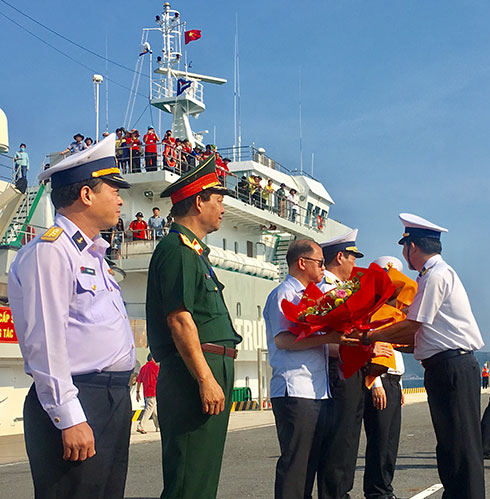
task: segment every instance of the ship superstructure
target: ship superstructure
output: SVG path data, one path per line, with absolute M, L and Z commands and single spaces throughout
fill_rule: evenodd
M 266 397 L 271 373 L 266 362 L 258 369 L 257 352 L 266 352 L 265 327 L 262 312 L 268 294 L 284 277 L 287 272 L 285 257 L 290 242 L 301 237 L 321 242 L 347 232 L 350 228 L 329 217 L 334 201 L 321 182 L 299 171 L 289 170 L 266 155 L 264 149 L 248 146 L 239 148 L 218 149 L 222 157 L 241 158 L 228 164 L 229 170 L 222 180 L 233 194 L 224 198 L 225 212 L 220 230 L 207 236 L 204 242 L 211 248 L 210 259 L 224 287 L 225 300 L 237 332 L 243 337 L 236 364 L 235 386 L 251 388 L 254 399 L 258 396 L 259 386 Z M 147 353 L 145 319 L 146 282 L 150 258 L 158 242 L 157 232 L 148 231 L 148 239 L 135 241 L 128 229 L 137 212 L 142 212 L 146 220 L 155 206 L 165 218 L 170 211 L 170 200 L 158 197 L 166 187 L 177 180 L 183 169 L 183 162 L 170 167 L 165 160 L 166 143 L 159 146 L 156 171 L 145 171 L 123 174 L 133 187 L 120 192 L 124 200 L 121 215 L 126 231 L 112 233 L 119 241 L 117 252 L 112 254 L 113 262 L 124 278 L 120 283 L 135 336 L 139 359 L 143 361 Z M 173 137 L 190 140 L 192 145 L 202 145 L 203 134 L 192 131 L 191 118 L 205 111 L 204 84 L 224 84 L 225 79 L 189 72 L 181 51 L 185 25 L 180 14 L 165 3 L 161 16 L 156 16 L 156 27 L 143 29 L 142 42 L 143 52 L 149 55 L 151 80 L 150 101 L 153 106 L 171 115 Z M 9 265 L 18 247 L 32 237 L 33 229 L 37 235 L 53 223 L 54 215 L 49 198 L 51 188 L 49 184 L 29 188 L 25 201 L 4 236 L 4 250 L 0 257 L 0 285 L 6 282 Z M 4 345 L 0 345 L 0 401 L 9 399 L 8 411 L 0 411 L 0 434 L 20 432 L 21 428 L 23 398 L 31 381 L 23 372 L 23 364 L 18 345 Z M 163 42 L 162 53 L 155 60 L 149 39 L 156 34 Z M 7 346 L 11 349 L 7 357 L 3 356 Z M 126 171 L 134 171 L 130 164 Z M 267 183 L 269 194 L 265 195 Z

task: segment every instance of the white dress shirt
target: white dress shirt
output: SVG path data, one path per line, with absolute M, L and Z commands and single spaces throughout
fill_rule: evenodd
M 406 318 L 423 323 L 415 335 L 415 342 L 414 357 L 419 360 L 423 360 L 443 351 L 453 349 L 478 350 L 484 345 L 478 326 L 472 312 L 468 297 L 462 283 L 454 270 L 444 261 L 440 255 L 435 255 L 426 262 L 421 276 L 417 279 L 418 290 Z
M 284 281 L 272 291 L 268 297 L 263 313 L 265 321 L 270 364 L 272 368 L 272 375 L 270 393 L 271 398 L 289 396 L 310 399 L 326 399 L 330 397 L 328 374 L 328 349 L 327 345 L 301 350 L 292 350 L 278 349 L 275 344 L 274 339 L 280 332 L 286 331 L 293 324 L 285 318 L 280 304 L 284 298 L 296 304 L 301 300 L 305 287 L 295 278 L 289 274 Z
M 134 369 L 135 359 L 134 339 L 119 287 L 104 257 L 108 243 L 98 236 L 93 241 L 80 231 L 78 227 L 65 217 L 58 215 L 54 223 L 64 231 L 54 242 L 44 241 L 39 237 L 19 251 L 10 269 L 8 287 L 9 300 L 19 343 L 24 359 L 26 373 L 33 377 L 39 401 L 57 428 L 63 429 L 87 421 L 78 397 L 78 390 L 72 380 L 72 375 L 106 371 L 128 371 Z
M 402 376 L 405 370 L 404 365 L 403 356 L 401 352 L 394 350 L 395 361 L 396 369 L 388 368 L 387 374 L 390 374 Z M 382 385 L 381 377 L 386 376 L 383 374 L 375 378 L 373 385 L 373 387 L 381 387 Z M 400 379 L 400 385 L 402 382 L 400 377 Z

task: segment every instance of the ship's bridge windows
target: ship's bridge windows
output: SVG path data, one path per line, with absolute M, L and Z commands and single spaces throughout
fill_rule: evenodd
M 317 217 L 318 217 L 320 212 L 320 208 L 317 206 L 316 206 L 313 212 L 313 216 L 312 220 L 313 224 L 312 222 L 313 227 L 317 227 L 317 221 L 318 223 Z
M 307 209 L 305 217 L 305 224 L 308 225 L 309 225 L 310 220 L 313 208 L 313 204 L 310 202 L 308 202 L 307 207 Z
M 252 241 L 247 241 L 247 257 L 254 257 L 254 245 Z
M 238 254 L 239 252 L 239 243 L 240 242 L 236 241 L 234 243 L 234 248 L 235 254 Z
M 226 250 L 227 248 L 227 243 L 226 238 L 223 238 L 222 242 L 222 246 L 223 250 Z
M 236 307 L 236 314 L 237 318 L 240 318 L 241 316 L 241 303 L 239 302 L 237 302 Z

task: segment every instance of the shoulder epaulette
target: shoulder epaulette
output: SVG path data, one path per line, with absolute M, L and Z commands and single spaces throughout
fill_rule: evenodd
M 56 241 L 63 232 L 64 230 L 63 228 L 56 226 L 54 226 L 50 228 L 41 236 L 41 240 L 45 241 L 52 242 Z
M 183 243 L 184 244 L 194 250 L 198 255 L 202 254 L 203 250 L 197 239 L 195 239 L 191 242 L 189 238 L 184 234 L 183 233 L 179 233 L 181 239 Z
M 330 285 L 334 284 L 333 283 L 332 279 L 326 276 L 324 278 L 326 283 Z

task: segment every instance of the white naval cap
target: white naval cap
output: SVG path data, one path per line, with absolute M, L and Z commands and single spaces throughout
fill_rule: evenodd
M 403 264 L 401 260 L 396 257 L 390 256 L 382 256 L 377 258 L 371 263 L 374 263 L 385 269 L 392 267 L 399 271 L 399 272 L 403 272 Z
M 67 157 L 54 166 L 47 169 L 38 176 L 40 181 L 51 178 L 51 184 L 53 188 L 64 186 L 91 179 L 98 178 L 109 181 L 121 188 L 129 188 L 130 184 L 122 178 L 120 170 L 116 164 L 115 151 L 115 134 L 113 133 L 101 141 L 82 151 L 73 154 Z
M 356 246 L 356 242 L 358 231 L 358 229 L 353 229 L 347 233 L 320 244 L 324 254 L 326 253 L 330 254 L 339 252 L 340 251 L 347 251 L 352 253 L 358 258 L 362 258 L 364 255 L 360 252 Z
M 405 231 L 398 244 L 403 244 L 410 236 L 417 237 L 426 237 L 440 240 L 440 236 L 441 232 L 448 232 L 448 229 L 439 226 L 417 215 L 406 213 L 402 213 L 398 216 L 405 227 Z

